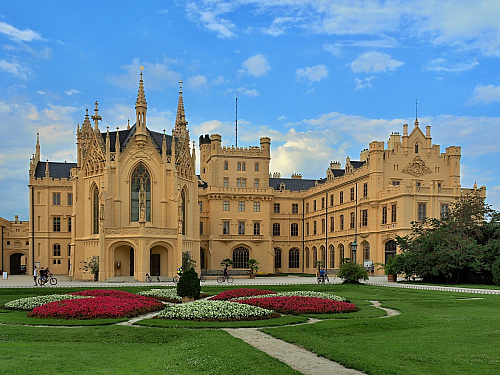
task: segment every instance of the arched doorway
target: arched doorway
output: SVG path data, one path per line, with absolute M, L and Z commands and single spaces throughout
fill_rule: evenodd
M 25 254 L 19 253 L 15 253 L 10 256 L 10 274 L 13 275 L 26 274 L 26 263 L 21 261 L 24 255 Z
M 385 247 L 385 263 L 387 263 L 387 262 L 390 257 L 394 257 L 396 254 L 396 243 L 394 240 L 390 240 L 386 242 Z
M 168 275 L 168 251 L 166 247 L 160 245 L 156 245 L 150 248 L 150 276 L 159 276 L 164 275 L 162 276 Z
M 114 276 L 135 276 L 135 250 L 129 243 L 123 243 L 115 248 L 113 252 L 114 262 Z

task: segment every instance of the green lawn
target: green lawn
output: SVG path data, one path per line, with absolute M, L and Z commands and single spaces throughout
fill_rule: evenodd
M 499 374 L 500 361 L 500 296 L 404 289 L 374 286 L 333 284 L 329 285 L 311 285 L 267 286 L 260 289 L 279 291 L 308 290 L 327 291 L 346 297 L 362 309 L 357 313 L 314 316 L 326 320 L 315 324 L 281 327 L 262 327 L 264 332 L 301 346 L 322 356 L 370 374 Z M 210 374 L 282 374 L 297 373 L 289 367 L 222 331 L 209 324 L 210 329 L 200 329 L 206 324 L 166 321 L 158 325 L 146 320 L 142 326 L 101 325 L 111 322 L 102 319 L 93 323 L 97 326 L 69 327 L 80 321 L 51 321 L 55 325 L 64 324 L 68 327 L 48 327 L 26 326 L 22 324 L 47 324 L 49 320 L 27 318 L 24 312 L 0 310 L 0 373 L 24 374 L 33 372 L 86 374 L 115 373 L 131 374 L 142 370 L 152 374 L 171 370 L 181 374 L 203 373 Z M 0 306 L 10 300 L 39 294 L 66 293 L 77 289 L 54 288 L 50 290 L 24 289 L 0 289 Z M 402 315 L 380 319 L 386 313 L 370 305 L 367 300 L 381 300 L 382 306 L 398 310 Z M 231 288 L 219 286 L 211 287 L 203 286 L 202 290 L 213 295 Z M 136 293 L 149 287 L 114 288 Z M 284 317 L 282 322 L 294 321 L 293 317 Z

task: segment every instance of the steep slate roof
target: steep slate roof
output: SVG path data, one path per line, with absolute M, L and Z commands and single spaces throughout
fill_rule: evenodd
M 54 162 L 49 162 L 49 177 L 57 179 L 64 178 L 69 178 L 71 168 L 76 168 L 78 163 Z M 40 161 L 37 165 L 35 172 L 35 178 L 45 178 L 46 162 Z
M 136 125 L 135 124 L 128 130 L 122 130 L 118 131 L 118 135 L 120 143 L 120 149 L 123 150 L 128 142 L 134 134 Z M 147 129 L 148 134 L 150 135 L 152 139 L 154 144 L 159 151 L 160 155 L 162 153 L 163 133 L 158 132 Z M 117 131 L 109 132 L 110 138 L 110 152 L 116 152 L 116 141 Z M 170 135 L 166 135 L 167 150 L 167 154 L 171 154 L 172 136 Z M 105 144 L 106 141 L 107 133 L 103 132 L 101 135 Z
M 363 166 L 366 162 L 364 161 L 355 161 L 351 160 L 350 162 L 354 169 L 357 169 Z
M 345 170 L 343 169 L 331 169 L 330 171 L 332 172 L 334 177 L 339 177 L 344 175 L 345 174 Z
M 316 182 L 323 183 L 319 180 L 296 179 L 278 178 L 269 178 L 269 186 L 274 188 L 275 190 L 279 190 L 281 183 L 284 183 L 286 191 L 287 190 L 295 191 L 306 190 L 314 186 L 315 186 Z

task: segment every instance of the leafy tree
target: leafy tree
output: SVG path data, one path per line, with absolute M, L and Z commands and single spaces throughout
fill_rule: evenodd
M 337 276 L 343 279 L 343 283 L 359 283 L 359 280 L 363 279 L 364 280 L 368 280 L 369 278 L 367 270 L 362 266 L 356 263 L 349 262 L 345 262 L 340 265 Z
M 195 261 L 192 257 L 191 252 L 184 251 L 183 253 L 182 251 L 182 269 L 184 270 L 188 269 L 192 267 L 195 268 L 196 266 L 196 259 Z
M 259 264 L 260 264 L 257 260 L 253 259 L 249 259 L 247 263 L 247 268 L 251 269 L 252 274 L 257 272 L 259 268 Z
M 220 265 L 224 267 L 228 267 L 233 265 L 233 261 L 229 258 L 226 258 L 221 261 Z

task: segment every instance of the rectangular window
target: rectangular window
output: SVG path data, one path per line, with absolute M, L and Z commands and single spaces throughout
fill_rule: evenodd
M 392 181 L 392 185 L 395 186 L 399 186 L 400 185 L 400 181 Z
M 244 178 L 240 180 L 242 180 L 242 187 L 246 187 L 246 179 Z
M 298 226 L 298 224 L 296 223 L 292 223 L 291 226 L 291 236 L 295 236 L 294 237 L 299 235 Z
M 260 222 L 254 222 L 254 235 L 260 235 Z
M 334 194 L 331 194 L 330 197 L 330 206 L 333 206 L 334 204 Z
M 229 178 L 225 177 L 223 180 L 223 184 L 224 188 L 228 188 L 229 186 Z
M 60 232 L 61 230 L 61 218 L 59 217 L 53 217 L 53 231 L 56 232 Z
M 71 255 L 71 244 L 68 244 L 68 257 L 72 256 Z
M 200 228 L 199 226 L 200 233 L 198 234 L 203 235 L 203 223 L 204 222 L 200 221 Z
M 316 211 L 317 209 L 316 200 L 314 200 L 313 203 L 313 211 Z
M 364 183 L 363 186 L 363 197 L 367 197 L 368 195 L 368 183 Z
M 355 200 L 355 190 L 353 186 L 351 189 L 350 187 L 350 200 L 353 201 Z
M 426 217 L 426 203 L 419 203 L 418 206 L 418 221 L 421 221 L 425 219 Z
M 366 227 L 368 224 L 368 210 L 364 209 L 366 210 L 361 210 L 361 217 L 362 215 L 361 222 L 361 226 Z
M 223 201 L 223 211 L 230 211 L 229 201 Z
M 61 249 L 60 244 L 54 244 L 53 247 L 53 256 L 56 257 L 60 257 L 61 255 Z
M 255 163 L 255 172 L 258 172 L 259 170 L 259 163 Z
M 383 206 L 382 209 L 382 224 L 387 224 L 387 206 Z
M 313 235 L 316 235 L 317 233 L 317 221 L 314 221 L 313 224 Z
M 324 209 L 325 207 L 325 200 L 324 196 L 321 200 L 321 208 Z
M 275 214 L 279 214 L 280 212 L 280 203 L 274 203 L 274 212 Z
M 298 214 L 298 204 L 292 203 L 292 214 Z
M 60 193 L 53 193 L 53 205 L 58 205 L 62 204 L 60 202 Z
M 309 231 L 310 233 L 309 228 L 309 222 L 307 222 L 306 225 L 306 236 L 309 236 Z
M 352 213 L 350 215 L 350 229 L 354 229 L 355 227 L 355 215 L 356 214 Z
M 273 236 L 280 236 L 280 224 L 278 223 L 273 223 Z
M 344 199 L 343 192 L 340 192 L 339 199 L 339 203 L 342 204 L 344 203 Z
M 260 202 L 254 202 L 254 210 L 252 211 L 256 212 L 260 212 Z
M 230 222 L 228 221 L 224 221 L 223 224 L 223 233 L 224 235 L 228 235 L 229 233 L 230 226 Z
M 246 163 L 244 162 L 242 162 L 242 171 L 246 171 Z
M 325 227 L 326 229 L 325 223 L 325 219 L 322 219 L 321 226 L 321 233 L 325 233 Z
M 241 221 L 239 221 L 238 224 L 238 234 L 241 235 L 245 235 L 245 222 Z
M 254 179 L 254 188 L 258 189 L 259 187 L 259 179 Z
M 203 209 L 202 206 L 203 208 L 202 202 L 203 201 L 198 201 L 199 206 L 199 210 L 201 213 Z
M 241 178 L 237 178 L 237 187 L 241 187 L 242 185 L 241 179 L 242 180 Z
M 224 170 L 228 170 L 228 162 L 226 161 L 224 161 Z
M 72 218 L 70 217 L 68 217 L 68 232 L 71 232 L 72 228 Z
M 392 205 L 391 210 L 391 222 L 395 223 L 397 220 L 397 207 L 394 203 L 394 205 Z
M 238 171 L 242 171 L 242 164 L 243 163 L 239 162 L 237 164 L 237 169 Z
M 330 232 L 333 232 L 334 230 L 334 217 L 331 217 L 330 220 Z
M 344 215 L 340 215 L 340 229 L 341 231 L 344 230 Z
M 309 203 L 306 203 L 306 207 L 305 205 L 306 210 L 306 214 L 309 213 Z
M 72 206 L 73 204 L 73 195 L 72 193 L 68 193 L 67 198 L 68 206 Z
M 449 210 L 448 204 L 442 204 L 441 207 L 441 218 L 443 219 L 448 217 L 448 208 Z
M 243 201 L 239 201 L 238 204 L 238 211 L 241 212 L 245 212 L 245 202 Z

